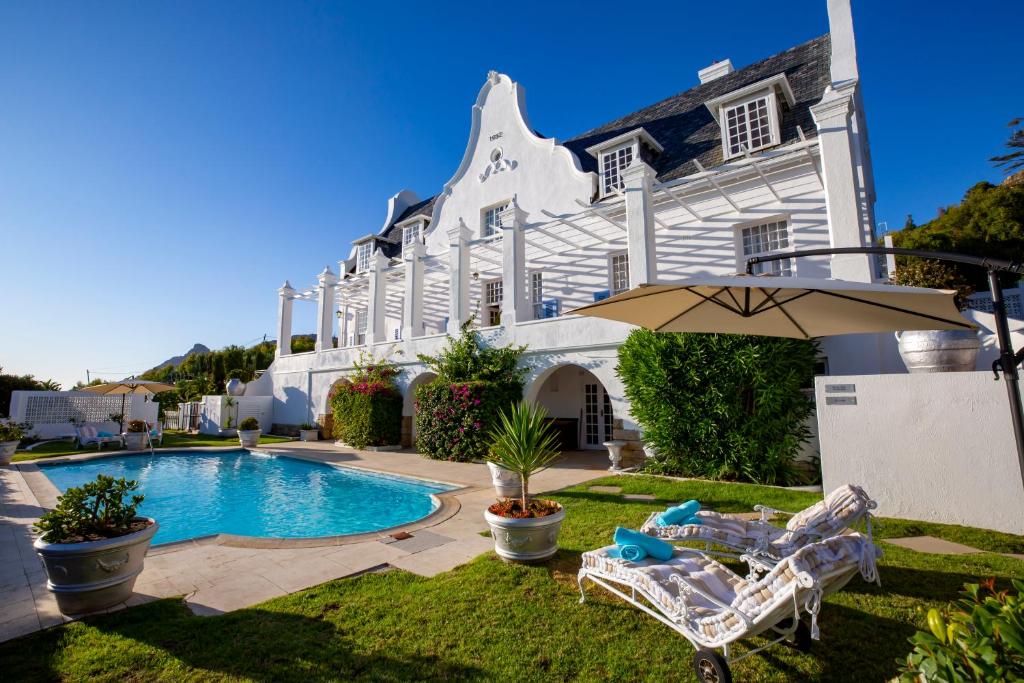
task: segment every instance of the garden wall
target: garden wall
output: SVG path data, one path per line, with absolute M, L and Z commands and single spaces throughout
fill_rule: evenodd
M 877 515 L 965 525 L 1024 534 L 1024 490 L 1013 435 L 1004 381 L 993 381 L 992 372 L 958 372 L 948 373 L 833 376 L 816 377 L 816 401 L 824 485 L 826 492 L 846 483 L 860 484 L 878 503 Z

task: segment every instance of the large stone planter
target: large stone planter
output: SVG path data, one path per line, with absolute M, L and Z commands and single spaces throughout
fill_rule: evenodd
M 311 430 L 299 430 L 300 440 L 304 442 L 314 442 L 319 440 L 319 432 L 316 428 Z
M 243 448 L 252 448 L 257 446 L 261 432 L 258 428 L 257 430 L 238 430 L 238 435 L 240 443 Z
M 10 464 L 20 442 L 20 440 L 15 440 L 13 441 L 0 442 L 0 465 L 6 465 Z
M 124 438 L 125 447 L 130 450 L 140 450 L 146 446 L 146 432 L 125 432 L 123 436 Z
M 496 552 L 503 560 L 524 563 L 541 561 L 549 558 L 557 552 L 557 541 L 561 524 L 566 516 L 563 508 L 556 513 L 545 517 L 520 519 L 507 518 L 492 514 L 488 509 L 483 514 L 490 527 Z
M 136 578 L 142 572 L 145 555 L 159 526 L 153 519 L 145 518 L 152 523 L 146 529 L 113 539 L 78 543 L 47 543 L 40 538 L 35 541 L 34 547 L 42 561 L 48 577 L 47 587 L 55 595 L 58 607 L 62 613 L 71 615 L 87 613 L 105 609 L 126 601 L 132 594 Z
M 500 498 L 508 498 L 521 496 L 521 478 L 518 474 L 504 468 L 492 462 L 488 462 L 487 465 L 490 471 L 493 485 L 497 496 Z
M 899 352 L 907 368 L 910 373 L 971 371 L 975 369 L 980 343 L 976 332 L 972 330 L 952 330 L 930 331 L 921 330 L 895 333 L 899 343 Z

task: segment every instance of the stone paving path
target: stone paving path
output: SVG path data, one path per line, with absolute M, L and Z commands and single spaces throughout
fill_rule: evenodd
M 886 542 L 918 552 L 932 554 L 939 554 L 962 555 L 988 552 L 973 547 L 931 536 L 918 536 L 916 537 L 909 537 L 885 539 Z M 1024 560 L 1024 554 L 1002 553 L 996 553 L 1015 559 Z
M 486 465 L 431 461 L 410 452 L 346 452 L 326 442 L 274 444 L 272 449 L 305 458 L 449 482 L 465 487 L 452 493 L 461 507 L 451 518 L 409 526 L 412 538 L 400 542 L 382 535 L 343 545 L 278 548 L 237 547 L 200 540 L 152 548 L 136 584 L 134 596 L 111 611 L 165 597 L 182 596 L 195 614 L 214 615 L 245 607 L 331 580 L 389 566 L 430 577 L 453 568 L 493 549 L 492 539 L 479 535 L 488 528 L 481 513 L 495 499 Z M 65 622 L 46 586 L 46 577 L 32 547 L 31 525 L 55 499 L 56 488 L 33 467 L 0 466 L 0 642 Z M 536 491 L 556 490 L 606 474 L 607 460 L 601 452 L 569 454 L 553 467 L 533 478 Z

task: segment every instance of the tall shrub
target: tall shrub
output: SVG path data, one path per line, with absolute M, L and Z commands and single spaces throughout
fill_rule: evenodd
M 419 359 L 437 375 L 437 379 L 416 389 L 416 446 L 420 453 L 435 459 L 466 461 L 483 458 L 487 453 L 489 445 L 488 433 L 497 423 L 501 412 L 521 399 L 527 367 L 519 365 L 525 346 L 488 346 L 471 327 L 471 320 L 463 325 L 460 336 L 448 340 L 446 347 L 436 356 L 418 355 Z
M 733 335 L 656 333 L 648 330 L 634 330 L 619 350 L 618 374 L 624 382 L 632 413 L 642 428 L 645 439 L 659 454 L 648 466 L 649 470 L 666 474 L 782 484 L 793 478 L 792 462 L 801 445 L 810 435 L 804 423 L 813 405 L 800 389 L 810 384 L 817 347 L 812 342 L 780 338 Z
M 384 360 L 374 360 L 371 356 L 361 355 L 354 365 L 355 371 L 347 381 L 337 383 L 332 387 L 329 399 L 333 414 L 333 434 L 352 447 L 380 446 L 400 443 L 403 399 L 395 383 L 401 372 L 394 363 Z

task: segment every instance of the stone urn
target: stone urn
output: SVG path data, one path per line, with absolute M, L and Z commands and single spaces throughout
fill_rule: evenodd
M 252 448 L 258 446 L 259 438 L 261 433 L 261 429 L 249 430 L 240 430 L 237 432 L 240 444 L 243 448 Z
M 20 440 L 0 442 L 0 465 L 6 465 L 10 464 L 18 446 L 20 444 Z
M 132 594 L 136 579 L 142 571 L 145 555 L 159 526 L 152 518 L 142 518 L 149 522 L 149 526 L 139 531 L 115 538 L 77 543 L 49 543 L 37 538 L 33 547 L 41 559 L 48 577 L 47 587 L 54 595 L 61 613 L 72 615 L 82 614 L 105 609 L 126 601 Z
M 505 561 L 523 563 L 538 562 L 549 558 L 557 552 L 557 541 L 561 525 L 565 517 L 565 509 L 560 507 L 557 513 L 543 517 L 518 519 L 502 517 L 485 510 L 484 515 L 492 534 L 496 554 Z
M 140 450 L 144 448 L 146 444 L 146 432 L 132 432 L 125 432 L 123 436 L 126 449 L 133 450 Z
M 491 474 L 492 483 L 494 487 L 496 495 L 500 498 L 507 498 L 516 497 L 521 495 L 521 477 L 516 473 L 506 469 L 492 462 L 488 462 L 487 465 Z
M 980 342 L 976 332 L 972 330 L 921 330 L 921 331 L 896 332 L 900 354 L 907 368 L 910 373 L 970 371 L 975 370 L 977 357 L 980 350 Z
M 620 440 L 611 440 L 601 444 L 609 450 L 609 457 L 611 464 L 610 471 L 617 471 L 621 470 L 622 449 L 627 445 L 627 442 Z
M 225 385 L 225 389 L 228 396 L 236 397 L 245 395 L 244 394 L 246 386 L 239 378 L 230 378 Z

